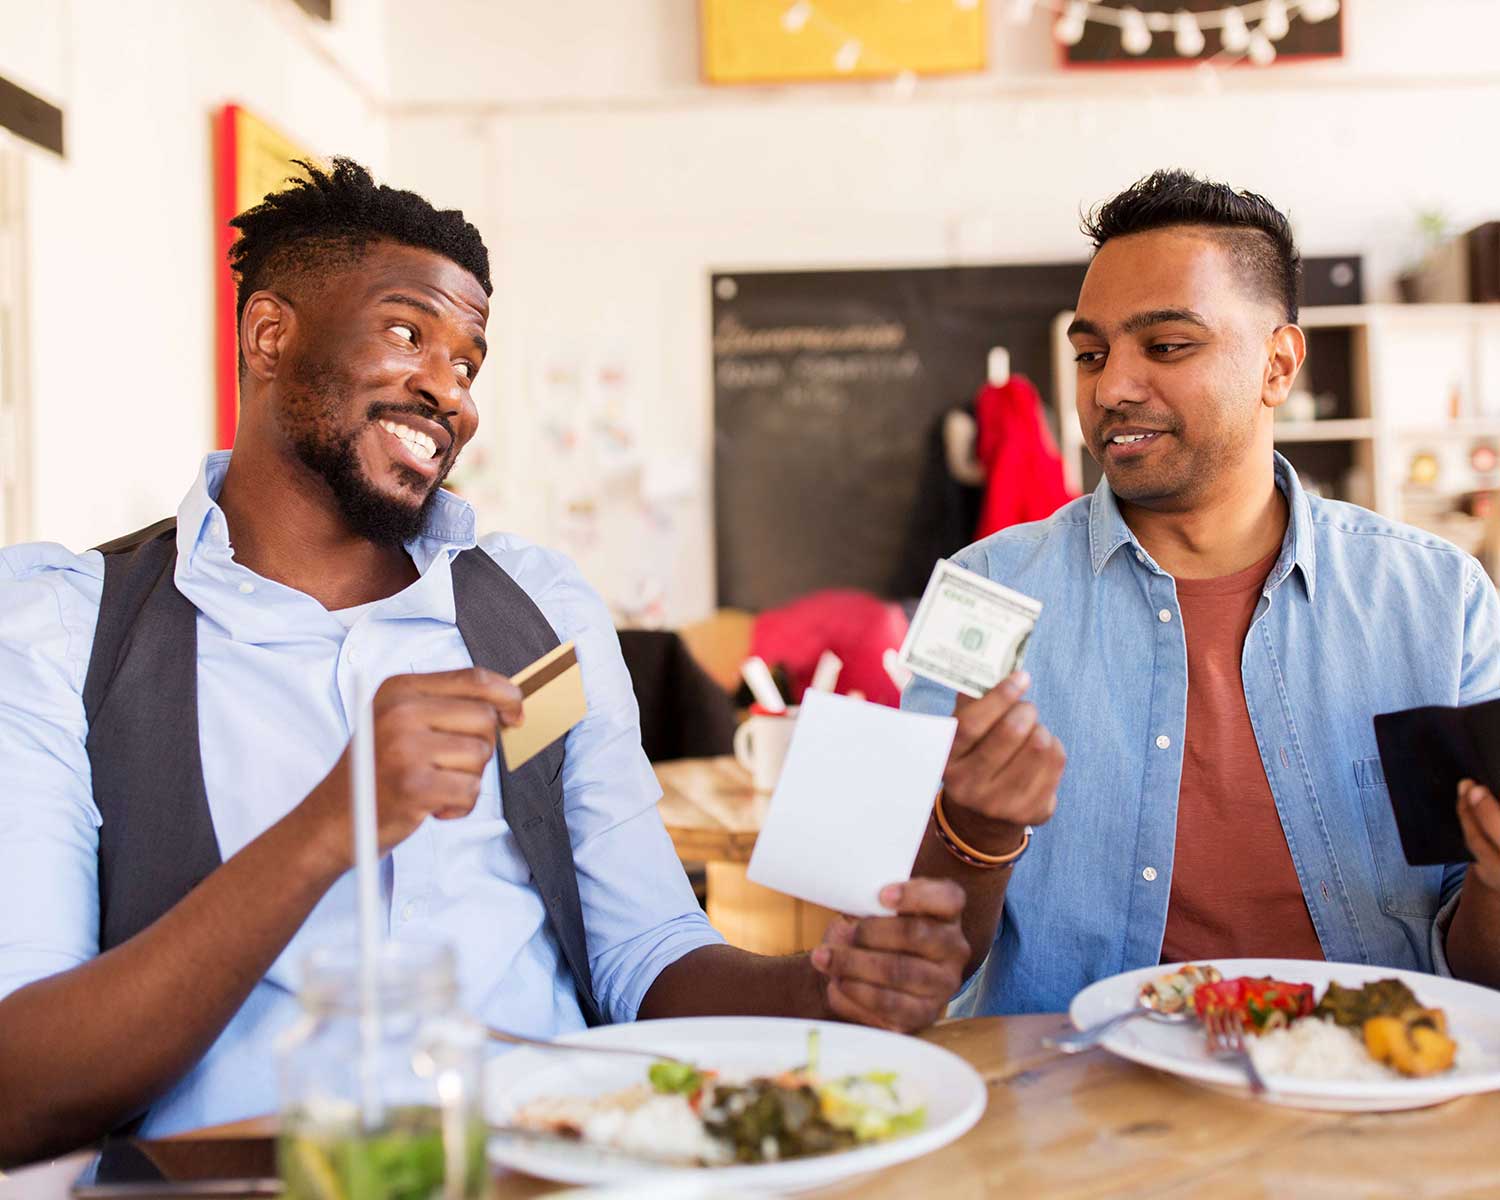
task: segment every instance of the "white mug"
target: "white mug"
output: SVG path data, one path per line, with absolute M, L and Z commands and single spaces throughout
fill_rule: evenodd
M 774 790 L 781 771 L 796 724 L 797 707 L 788 707 L 784 714 L 773 714 L 754 711 L 736 730 L 733 744 L 735 757 L 741 765 L 751 773 L 754 788 L 759 793 L 769 793 Z

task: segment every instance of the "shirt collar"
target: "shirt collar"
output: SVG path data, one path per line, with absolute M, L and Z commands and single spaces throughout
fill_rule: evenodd
M 1314 597 L 1315 553 L 1311 503 L 1293 467 L 1281 454 L 1273 452 L 1276 484 L 1286 496 L 1289 509 L 1289 520 L 1281 554 L 1266 581 L 1267 593 L 1279 586 L 1295 567 L 1299 568 L 1308 599 Z M 1154 570 L 1160 570 L 1137 540 L 1121 515 L 1115 495 L 1104 477 L 1093 494 L 1090 510 L 1089 543 L 1093 570 L 1097 576 L 1117 550 L 1126 545 L 1133 547 L 1140 559 Z
M 231 457 L 230 451 L 217 451 L 204 457 L 198 476 L 178 508 L 177 541 L 178 560 L 174 577 L 179 589 L 203 611 L 224 625 L 235 639 L 251 641 L 279 640 L 276 632 L 286 628 L 286 613 L 279 603 L 299 598 L 315 605 L 310 597 L 258 576 L 233 560 L 227 523 L 216 501 Z M 422 578 L 401 592 L 377 603 L 381 618 L 422 617 L 453 623 L 456 619 L 449 566 L 454 555 L 477 544 L 477 520 L 473 507 L 451 492 L 439 490 L 420 533 L 405 546 Z M 317 606 L 331 626 L 343 627 Z M 253 587 L 248 593 L 242 589 L 247 582 Z

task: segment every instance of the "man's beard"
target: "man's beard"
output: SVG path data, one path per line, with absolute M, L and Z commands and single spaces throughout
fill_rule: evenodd
M 409 468 L 397 466 L 397 475 L 412 494 L 409 501 L 380 492 L 369 480 L 360 461 L 357 444 L 367 425 L 385 413 L 413 412 L 446 425 L 445 421 L 424 407 L 409 405 L 372 406 L 353 429 L 341 429 L 339 419 L 353 408 L 354 387 L 347 374 L 331 363 L 309 363 L 304 360 L 293 368 L 281 425 L 299 461 L 327 484 L 344 519 L 355 534 L 382 546 L 400 547 L 421 533 L 451 463 L 451 458 L 437 479 L 431 482 Z

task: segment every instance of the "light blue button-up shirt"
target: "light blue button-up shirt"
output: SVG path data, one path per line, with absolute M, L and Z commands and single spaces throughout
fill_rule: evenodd
M 211 454 L 178 511 L 176 586 L 197 607 L 199 732 L 207 795 L 221 854 L 226 860 L 291 810 L 328 772 L 349 740 L 357 671 L 376 683 L 394 674 L 455 669 L 473 665 L 456 625 L 450 564 L 457 553 L 476 544 L 473 509 L 449 493 L 440 493 L 423 534 L 407 546 L 421 577 L 397 595 L 337 616 L 303 593 L 257 575 L 235 562 L 217 495 L 230 455 Z M 55 544 L 26 544 L 0 553 L 0 996 L 98 954 L 97 829 L 81 695 L 102 591 L 103 563 L 99 553 L 74 554 Z M 567 737 L 563 785 L 595 988 L 602 1010 L 615 1021 L 631 1021 L 659 970 L 696 947 L 721 942 L 697 905 L 655 808 L 661 792 L 641 748 L 636 702 L 607 609 L 568 559 L 515 537 L 495 534 L 479 543 L 534 600 L 562 640 L 576 641 L 590 713 Z M 497 765 L 490 763 L 474 812 L 459 821 L 426 821 L 384 860 L 384 898 L 393 936 L 449 942 L 457 952 L 462 1000 L 467 1009 L 493 1025 L 544 1037 L 583 1027 L 571 975 L 545 925 L 545 910 L 502 814 Z M 299 967 L 310 946 L 354 941 L 354 884 L 348 874 L 329 891 L 202 1061 L 149 1112 L 143 1132 L 158 1135 L 274 1110 L 277 1105 L 272 1042 L 295 1018 Z
M 1277 455 L 1276 479 L 1289 501 L 1290 519 L 1282 550 L 1264 585 L 1242 653 L 1242 676 L 1251 725 L 1312 920 L 1327 959 L 1444 971 L 1439 915 L 1462 884 L 1462 866 L 1413 868 L 1404 860 L 1380 765 L 1372 715 L 1422 705 L 1469 704 L 1500 695 L 1500 600 L 1476 559 L 1438 538 L 1356 507 L 1307 495 L 1289 464 Z M 1170 895 L 1188 687 L 1186 650 L 1175 584 L 1132 535 L 1106 482 L 1046 520 L 1001 531 L 956 555 L 958 564 L 1042 600 L 1044 607 L 1025 658 L 1040 719 L 1060 737 L 1068 755 L 1055 815 L 1035 836 L 1008 885 L 1001 927 L 991 954 L 953 1005 L 959 1015 L 1063 1010 L 1078 990 L 1096 979 L 1159 961 Z M 954 693 L 919 678 L 903 696 L 903 707 L 927 713 L 949 713 Z

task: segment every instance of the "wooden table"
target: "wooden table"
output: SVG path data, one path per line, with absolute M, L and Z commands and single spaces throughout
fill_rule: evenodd
M 748 881 L 745 868 L 766 815 L 770 795 L 755 792 L 749 774 L 732 755 L 657 763 L 654 768 L 664 794 L 658 808 L 680 858 L 685 862 L 705 864 L 707 886 L 706 907 L 709 920 L 731 944 L 760 954 L 779 955 L 810 949 L 818 944 L 834 914 L 829 910 L 773 892 Z
M 1065 1025 L 1062 1017 L 1047 1015 L 949 1022 L 923 1036 L 956 1052 L 976 1067 L 988 1085 L 988 1107 L 979 1124 L 959 1141 L 922 1159 L 810 1194 L 825 1198 L 978 1200 L 982 1197 L 1046 1197 L 1054 1199 L 1161 1197 L 1197 1200 L 1369 1200 L 1500 1196 L 1500 1094 L 1468 1098 L 1435 1108 L 1395 1114 L 1321 1114 L 1278 1108 L 1209 1091 L 1095 1051 L 1067 1058 L 1041 1047 L 1042 1036 Z M 80 1154 L 0 1180 L 0 1200 L 66 1200 L 68 1184 L 89 1158 Z M 506 1173 L 496 1180 L 492 1200 L 526 1200 L 561 1190 L 558 1186 Z M 267 1132 L 267 1122 L 249 1122 L 229 1129 L 243 1135 Z

